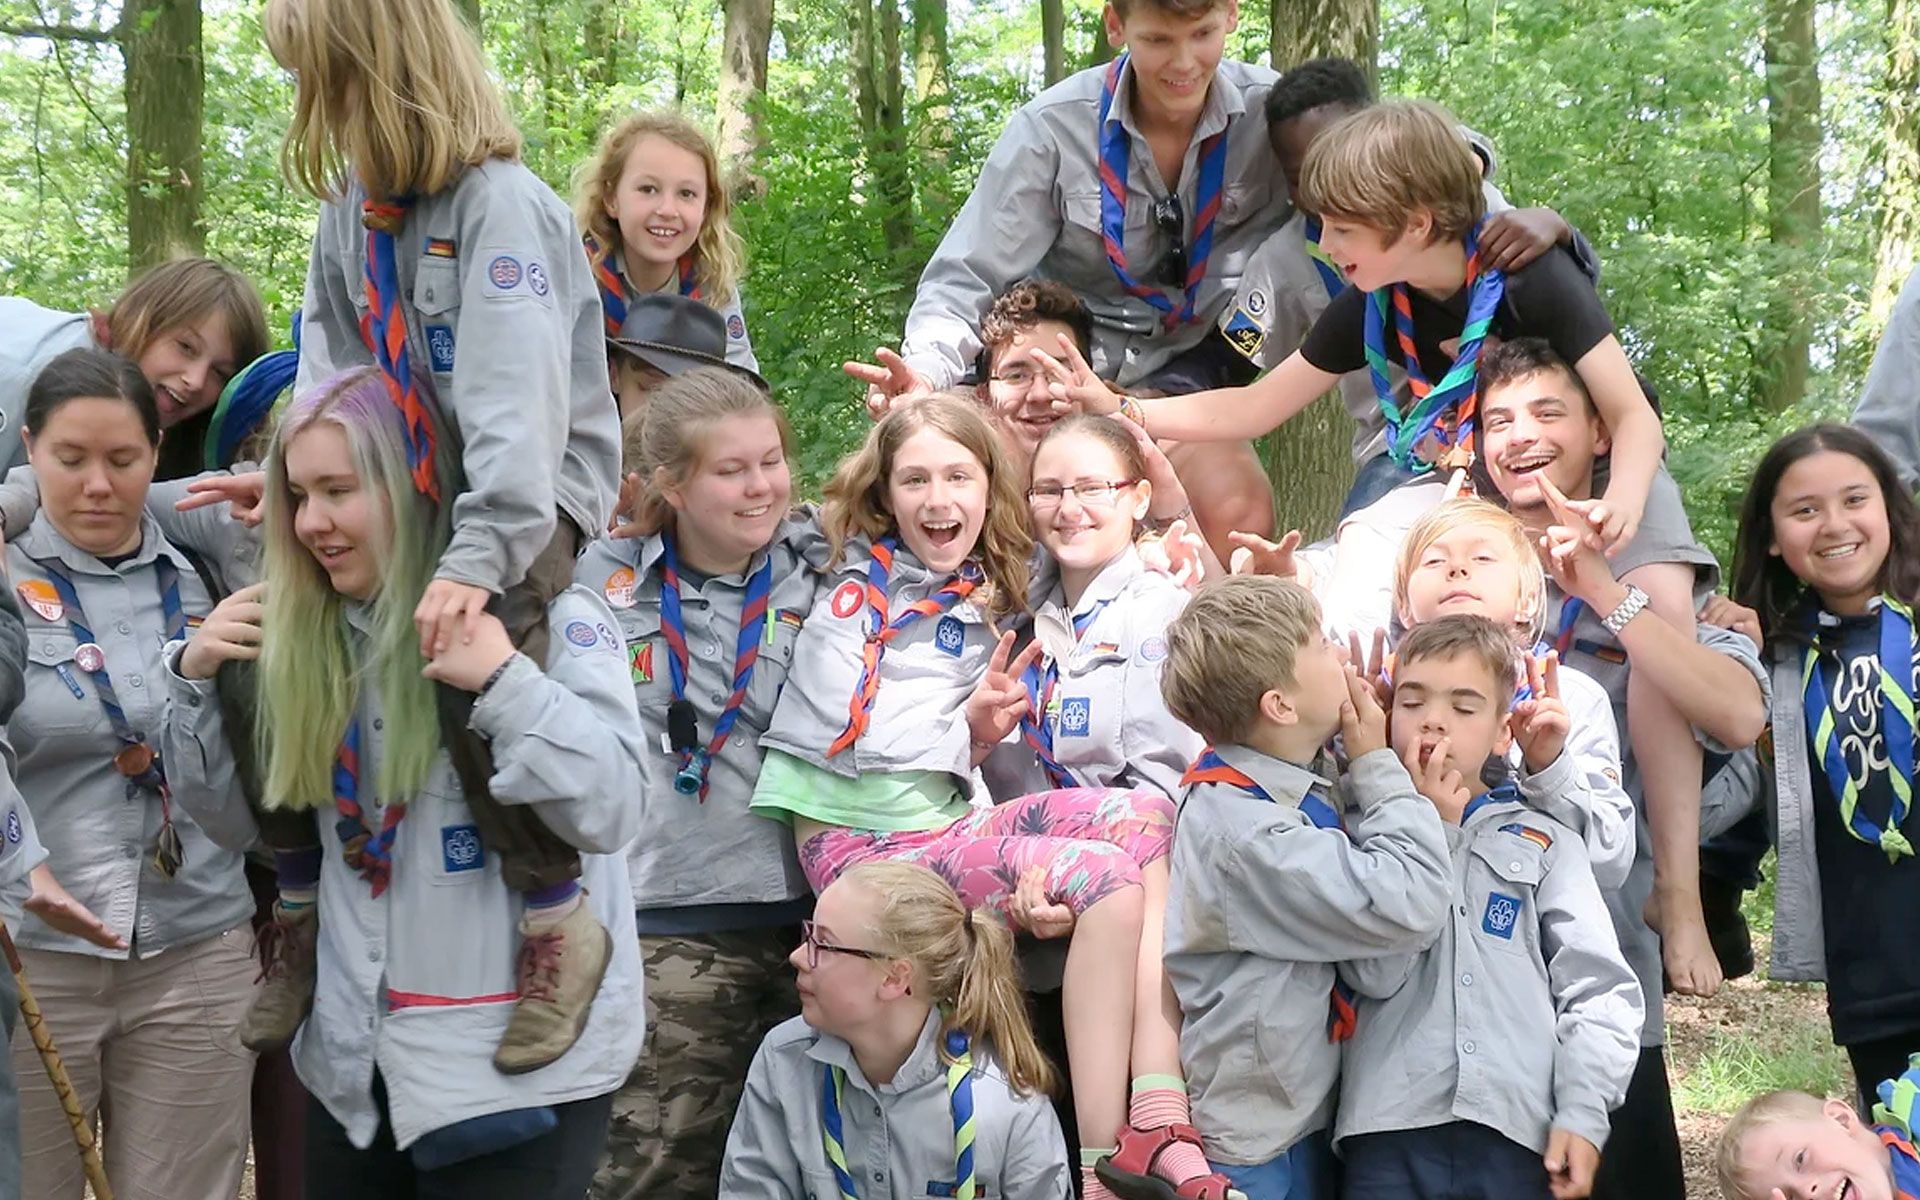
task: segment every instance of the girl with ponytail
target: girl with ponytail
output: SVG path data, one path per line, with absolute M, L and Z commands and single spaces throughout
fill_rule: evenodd
M 880 860 L 850 868 L 823 892 L 792 961 L 797 973 L 802 1014 L 769 1033 L 755 1058 L 731 1132 L 720 1187 L 720 1196 L 791 1197 L 991 1196 L 1012 1200 L 1066 1200 L 1073 1192 L 1062 1134 L 1047 1096 L 1055 1075 L 1032 1035 L 1008 927 L 987 910 L 965 908 L 957 894 L 932 870 L 910 863 Z

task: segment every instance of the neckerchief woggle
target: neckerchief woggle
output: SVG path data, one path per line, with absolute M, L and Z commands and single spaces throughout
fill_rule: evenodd
M 1440 458 L 1452 465 L 1466 465 L 1470 459 L 1477 404 L 1477 360 L 1504 293 L 1504 272 L 1481 266 L 1478 240 L 1486 222 L 1484 216 L 1465 238 L 1468 308 L 1453 364 L 1438 384 L 1429 383 L 1419 362 L 1408 286 L 1403 282 L 1366 293 L 1364 351 L 1377 399 L 1386 418 L 1387 450 L 1395 463 L 1408 470 L 1423 474 L 1433 466 L 1422 449 L 1430 445 L 1448 451 Z M 1385 333 L 1390 314 L 1413 401 L 1411 408 L 1401 411 L 1391 377 Z
M 1251 777 L 1226 762 L 1212 747 L 1207 747 L 1179 780 L 1183 788 L 1205 783 L 1221 784 L 1234 787 L 1265 801 L 1275 802 L 1273 797 Z M 1328 1041 L 1337 1043 L 1351 1040 L 1357 1028 L 1356 992 L 1336 975 L 1329 997 Z M 1344 830 L 1344 824 L 1338 811 L 1326 798 L 1310 790 L 1299 801 L 1298 808 L 1316 828 Z
M 1028 715 L 1021 717 L 1020 726 L 1024 742 L 1034 751 L 1036 759 L 1053 787 L 1059 789 L 1076 788 L 1082 786 L 1072 773 L 1054 758 L 1054 728 L 1050 718 L 1054 692 L 1058 682 L 1059 662 L 1050 658 L 1043 670 L 1039 662 L 1030 663 L 1021 678 L 1028 698 Z M 1070 618 L 1076 644 L 1110 601 L 1102 599 L 1085 614 Z
M 1916 851 L 1901 829 L 1911 808 L 1915 766 L 1914 657 L 1914 624 L 1911 609 L 1890 597 L 1881 598 L 1878 627 L 1880 722 L 1888 759 L 1888 780 L 1892 797 L 1886 825 L 1877 825 L 1859 808 L 1859 792 L 1866 779 L 1855 779 L 1842 751 L 1827 681 L 1820 667 L 1818 619 L 1802 662 L 1804 711 L 1814 756 L 1822 765 L 1847 830 L 1854 838 L 1883 849 L 1892 863 Z
M 1162 313 L 1166 330 L 1194 321 L 1197 290 L 1206 275 L 1223 188 L 1227 153 L 1225 129 L 1202 140 L 1198 152 L 1199 174 L 1193 227 L 1195 231 L 1189 254 L 1183 302 L 1177 310 L 1160 289 L 1142 284 L 1131 274 L 1124 239 L 1132 136 L 1122 121 L 1109 119 L 1119 77 L 1130 56 L 1124 51 L 1112 62 L 1105 75 L 1098 111 L 1098 131 L 1101 229 L 1106 257 L 1122 288 Z
M 826 757 L 833 757 L 855 743 L 865 730 L 880 682 L 880 664 L 886 645 L 906 629 L 926 616 L 942 614 L 973 592 L 982 579 L 979 567 L 971 562 L 962 565 L 961 572 L 928 597 L 907 606 L 898 616 L 889 621 L 889 577 L 897 546 L 896 538 L 889 537 L 876 540 L 871 547 L 866 598 L 870 630 L 862 646 L 863 672 L 851 700 L 849 723 L 827 748 Z
M 946 1084 L 949 1097 L 955 1145 L 955 1173 L 951 1195 L 956 1200 L 976 1200 L 978 1191 L 973 1152 L 976 1133 L 971 1082 L 972 1064 L 968 1034 L 956 1029 L 945 1034 L 944 1044 L 949 1061 L 946 1067 Z M 838 1190 L 836 1200 L 858 1200 L 858 1193 L 848 1159 L 841 1111 L 846 1072 L 837 1066 L 823 1065 L 821 1088 L 823 1146 Z
M 1323 224 L 1319 217 L 1304 215 L 1304 238 L 1306 253 L 1313 264 L 1330 300 L 1346 288 L 1346 282 L 1321 246 Z
M 1913 1111 L 1916 1096 L 1920 1096 L 1920 1054 L 1909 1058 L 1909 1069 L 1896 1080 L 1886 1080 L 1879 1083 L 1876 1092 L 1879 1102 L 1873 1106 L 1871 1116 L 1875 1131 L 1888 1151 L 1896 1192 L 1896 1200 L 1920 1200 L 1920 1154 L 1914 1146 Z
M 161 821 L 151 862 L 162 878 L 173 879 L 184 862 L 183 846 L 171 818 L 170 792 L 161 758 L 142 732 L 133 729 L 106 670 L 105 655 L 88 624 L 75 585 L 58 559 L 35 559 L 48 576 L 60 598 L 70 631 L 76 640 L 74 664 L 92 680 L 98 701 L 122 747 L 112 760 L 117 771 L 128 780 L 130 789 L 136 787 L 159 797 L 161 807 Z M 164 555 L 153 562 L 168 643 L 182 637 L 186 626 L 176 567 Z M 78 694 L 78 684 L 68 678 L 68 688 Z
M 351 718 L 336 754 L 332 777 L 337 817 L 335 830 L 342 845 L 342 856 L 347 865 L 369 882 L 373 898 L 381 896 L 391 882 L 392 850 L 398 827 L 407 812 L 404 803 L 389 803 L 383 811 L 381 827 L 377 834 L 368 829 L 359 797 L 361 727 L 357 715 Z
M 416 491 L 436 501 L 441 497 L 434 469 L 435 433 L 411 366 L 405 298 L 399 281 L 396 240 L 415 201 L 411 196 L 385 201 L 365 200 L 362 207 L 362 222 L 366 232 L 364 286 L 369 308 L 361 320 L 360 333 L 381 371 L 390 396 L 401 414 L 406 433 L 408 463 Z
M 581 237 L 602 303 L 607 337 L 618 337 L 623 329 L 628 312 L 627 284 L 614 262 L 612 253 L 590 232 Z M 688 254 L 680 259 L 676 267 L 679 295 L 691 299 L 701 299 L 700 292 L 695 282 L 694 255 Z
M 721 752 L 739 716 L 759 655 L 762 630 L 769 602 L 773 569 L 772 554 L 767 554 L 765 563 L 749 577 L 736 638 L 736 654 L 732 691 L 714 725 L 713 735 L 704 749 L 693 743 L 671 747 L 680 755 L 681 767 L 674 780 L 675 791 L 681 794 L 697 794 L 703 803 L 709 791 L 708 774 L 713 759 Z M 662 635 L 668 647 L 672 705 L 688 706 L 682 723 L 693 729 L 693 715 L 685 695 L 690 658 L 685 635 L 676 544 L 672 533 L 663 531 L 660 594 Z M 669 719 L 670 732 L 677 723 Z

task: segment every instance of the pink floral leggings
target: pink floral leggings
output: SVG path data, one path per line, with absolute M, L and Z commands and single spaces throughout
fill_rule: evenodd
M 1004 914 L 1021 876 L 1035 865 L 1046 869 L 1048 898 L 1069 906 L 1077 916 L 1115 890 L 1140 883 L 1140 868 L 1168 855 L 1175 811 L 1171 800 L 1155 791 L 1078 787 L 1042 792 L 972 812 L 940 830 L 894 833 L 860 830 L 835 830 L 816 835 L 800 848 L 800 863 L 815 892 L 821 891 L 844 871 L 860 863 L 881 859 L 917 863 L 939 873 L 970 907 L 987 907 Z

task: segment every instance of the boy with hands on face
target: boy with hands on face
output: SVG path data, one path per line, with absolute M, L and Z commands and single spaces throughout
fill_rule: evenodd
M 1341 971 L 1359 994 L 1357 1031 L 1347 1054 L 1334 1140 L 1347 1164 L 1342 1196 L 1355 1200 L 1414 1197 L 1569 1200 L 1588 1195 L 1608 1130 L 1608 1112 L 1623 1098 L 1636 1061 L 1644 1001 L 1620 951 L 1581 837 L 1533 808 L 1544 771 L 1506 781 L 1508 748 L 1517 740 L 1528 765 L 1548 766 L 1560 758 L 1570 726 L 1546 660 L 1529 659 L 1527 696 L 1516 704 L 1513 646 L 1509 634 L 1484 617 L 1458 614 L 1422 623 L 1399 646 L 1389 715 L 1392 746 L 1443 823 L 1450 861 L 1451 902 L 1437 940 L 1410 956 L 1350 960 Z

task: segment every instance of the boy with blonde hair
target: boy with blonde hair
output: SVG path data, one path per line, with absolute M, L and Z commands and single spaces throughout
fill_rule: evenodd
M 1820 1098 L 1795 1090 L 1777 1090 L 1754 1097 L 1735 1113 L 1723 1131 L 1716 1152 L 1716 1172 L 1723 1195 L 1729 1200 L 1909 1200 L 1920 1197 L 1920 1153 L 1914 1146 L 1913 1104 L 1920 1091 L 1920 1055 L 1899 1079 L 1880 1082 L 1870 1124 L 1843 1100 Z
M 1444 923 L 1449 886 L 1446 839 L 1438 819 L 1387 742 L 1385 713 L 1321 631 L 1319 610 L 1308 593 L 1290 583 L 1262 576 L 1233 576 L 1203 586 L 1169 629 L 1161 687 L 1168 709 L 1211 743 L 1187 774 L 1176 821 L 1165 943 L 1167 973 L 1183 1011 L 1181 1060 L 1209 1162 L 1251 1200 L 1331 1200 L 1331 1163 L 1327 1148 L 1343 1039 L 1351 1033 L 1351 994 L 1337 987 L 1336 964 L 1352 959 L 1410 954 L 1429 942 Z M 1346 786 L 1348 829 L 1321 761 L 1324 745 L 1337 730 L 1351 759 Z

